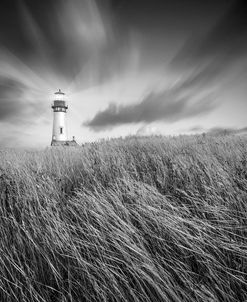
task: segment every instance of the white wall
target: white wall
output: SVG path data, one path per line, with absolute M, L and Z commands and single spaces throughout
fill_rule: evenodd
M 64 112 L 54 112 L 53 125 L 53 130 L 52 139 L 54 140 L 61 141 L 65 141 L 68 139 L 67 136 L 67 132 L 66 117 L 66 113 Z M 60 131 L 60 128 L 63 128 L 63 132 L 61 135 Z

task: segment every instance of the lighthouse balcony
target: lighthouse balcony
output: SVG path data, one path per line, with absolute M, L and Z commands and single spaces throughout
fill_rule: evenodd
M 51 107 L 55 110 L 53 111 L 60 111 L 62 109 L 66 110 L 67 109 L 68 109 L 67 103 L 65 101 L 61 100 L 54 100 L 54 102 L 53 102 Z

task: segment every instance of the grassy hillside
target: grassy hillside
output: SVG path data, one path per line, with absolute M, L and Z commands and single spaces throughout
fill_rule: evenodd
M 204 302 L 223 301 L 247 301 L 247 138 L 231 136 L 220 137 L 184 136 L 175 138 L 164 138 L 160 137 L 119 139 L 84 145 L 79 148 L 56 148 L 38 152 L 29 152 L 5 150 L 0 151 L 0 301 L 53 301 L 132 301 L 136 302 L 161 301 L 200 301 Z

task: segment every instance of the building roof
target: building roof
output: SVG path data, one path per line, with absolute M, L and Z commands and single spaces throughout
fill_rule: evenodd
M 57 93 L 56 91 L 54 94 L 55 94 L 58 95 L 56 94 L 64 95 L 66 94 L 62 92 L 60 88 Z
M 60 141 L 52 140 L 51 145 L 52 146 L 66 146 L 64 147 L 69 146 L 79 146 L 77 142 L 75 140 L 69 141 Z

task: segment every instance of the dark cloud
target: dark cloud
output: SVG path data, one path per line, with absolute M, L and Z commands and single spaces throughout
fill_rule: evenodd
M 246 55 L 247 41 L 247 2 L 244 0 L 237 0 L 231 7 L 224 15 L 215 26 L 198 46 L 196 50 L 194 55 L 194 59 L 199 59 L 219 55 L 218 59 L 222 58 L 222 60 L 230 62 L 233 60 L 239 59 L 239 55 Z
M 0 108 L 1 106 L 0 115 L 0 122 L 23 123 L 32 123 L 39 113 L 43 113 L 45 108 L 42 102 L 37 102 L 37 100 L 30 100 L 30 96 L 34 95 L 34 91 L 27 86 L 21 82 L 17 80 L 12 78 L 0 77 Z M 28 93 L 29 99 L 26 98 Z
M 205 33 L 195 37 L 190 37 L 185 44 L 172 61 L 170 67 L 179 70 L 190 69 L 194 72 L 188 79 L 187 84 L 193 86 L 199 83 L 204 85 L 211 84 L 217 80 L 223 75 L 229 67 L 244 59 L 246 60 L 247 42 L 247 2 L 244 0 L 240 0 L 234 2 L 213 27 Z
M 18 101 L 22 100 L 23 95 L 26 88 L 26 86 L 16 80 L 8 78 L 0 78 L 0 104 L 1 108 L 0 115 L 0 120 L 6 120 L 14 116 L 17 116 L 19 112 L 23 111 L 23 104 L 18 102 Z
M 215 107 L 212 97 L 208 96 L 192 102 L 192 97 L 185 96 L 185 97 L 179 95 L 178 93 L 171 90 L 160 93 L 151 93 L 144 98 L 140 103 L 128 105 L 121 105 L 111 104 L 103 111 L 98 112 L 93 119 L 82 124 L 95 131 L 99 131 L 119 125 L 123 124 L 144 122 L 145 123 L 150 123 L 156 121 L 174 122 L 180 119 L 201 115 L 210 112 Z

